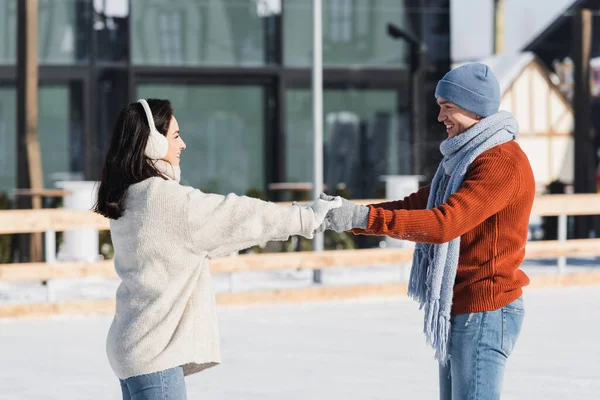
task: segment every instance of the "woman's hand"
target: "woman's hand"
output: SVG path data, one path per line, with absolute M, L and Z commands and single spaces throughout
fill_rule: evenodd
M 358 205 L 338 196 L 336 198 L 341 199 L 341 207 L 336 207 L 329 212 L 321 225 L 317 228 L 316 233 L 320 233 L 327 229 L 333 230 L 337 232 L 341 232 L 348 231 L 354 228 L 366 228 L 368 222 L 369 208 L 365 206 Z M 334 198 L 325 194 L 321 194 L 319 199 L 326 200 L 330 200 Z
M 315 226 L 320 226 L 324 222 L 325 218 L 331 210 L 338 208 L 342 205 L 342 198 L 338 196 L 339 197 L 332 197 L 330 196 L 326 199 L 320 198 L 313 202 L 309 207 L 313 210 L 316 223 Z

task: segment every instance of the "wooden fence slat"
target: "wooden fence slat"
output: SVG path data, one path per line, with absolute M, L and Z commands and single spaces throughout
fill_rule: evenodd
M 372 249 L 324 251 L 320 253 L 307 252 L 275 253 L 258 254 L 219 258 L 211 261 L 211 270 L 212 274 L 221 273 L 281 270 L 344 267 L 378 264 L 395 264 L 412 261 L 412 249 L 401 249 Z M 0 264 L 0 281 L 41 281 L 55 279 L 60 279 L 94 277 L 115 278 L 116 276 L 112 259 L 93 263 L 77 262 L 64 262 L 52 264 L 40 263 Z
M 412 261 L 413 250 L 409 248 L 396 248 L 394 249 L 369 249 L 347 250 L 330 250 L 317 253 L 311 252 L 271 253 L 249 255 L 243 255 L 235 257 L 220 258 L 211 261 L 211 270 L 215 273 L 222 273 L 292 269 L 304 268 L 309 269 L 314 269 L 334 267 L 380 264 L 396 264 Z
M 217 293 L 216 298 L 217 304 L 221 306 L 268 304 L 299 303 L 366 298 L 384 298 L 405 296 L 407 292 L 407 283 L 390 283 L 388 284 L 370 284 L 339 286 L 323 286 L 263 291 L 228 293 Z M 0 318 L 30 318 L 47 317 L 60 315 L 113 314 L 115 309 L 115 299 L 102 299 L 100 300 L 88 300 L 48 303 L 4 304 L 0 305 Z M 586 272 L 584 273 L 552 274 L 543 274 L 530 276 L 532 282 L 525 290 L 529 288 L 562 287 L 600 285 L 600 272 Z
M 75 210 L 60 208 L 58 209 L 39 209 L 17 210 L 0 210 L 0 234 L 26 233 L 43 232 L 50 230 L 58 232 L 82 228 L 92 228 L 100 230 L 109 230 L 109 220 L 106 218 L 89 210 Z M 369 199 L 356 201 L 361 204 L 370 204 L 386 200 Z M 289 201 L 276 204 L 287 205 L 291 205 Z M 311 202 L 300 202 L 303 204 L 308 204 Z
M 103 230 L 109 230 L 109 220 L 91 211 L 64 209 L 17 210 L 0 210 L 0 234 L 44 232 L 48 230 L 61 231 L 88 227 Z M 560 214 L 573 215 L 600 215 L 600 194 L 572 194 L 568 195 L 537 195 L 533 205 L 533 213 L 542 216 L 555 216 Z M 361 200 L 352 200 L 358 204 L 364 205 L 389 201 L 385 199 L 359 199 Z M 285 202 L 277 204 L 288 205 L 291 203 Z M 311 202 L 303 202 L 306 204 Z
M 61 231 L 83 228 L 94 228 L 100 230 L 109 230 L 109 220 L 98 214 L 91 211 L 83 210 L 55 209 L 41 209 L 37 210 L 0 210 L 0 234 L 39 232 L 44 232 L 48 230 Z
M 90 277 L 117 278 L 114 268 L 113 260 L 107 260 L 92 263 L 80 262 L 62 262 L 53 264 L 41 263 L 28 263 L 0 264 L 0 281 L 44 281 L 56 279 L 74 279 Z
M 406 295 L 407 289 L 407 283 L 389 283 L 385 284 L 370 284 L 339 286 L 317 286 L 302 288 L 297 288 L 263 291 L 233 292 L 235 293 L 218 293 L 216 296 L 217 304 L 224 306 L 237 305 L 246 305 L 259 304 L 317 302 L 322 301 L 343 300 L 368 297 L 390 297 Z
M 562 242 L 553 240 L 551 241 L 532 241 L 527 243 L 526 248 L 526 259 L 555 258 L 561 256 L 568 256 L 572 257 L 581 256 L 591 256 L 600 254 L 600 239 L 572 239 Z
M 562 287 L 585 286 L 600 285 L 600 272 L 582 272 L 578 273 L 553 274 L 551 273 L 546 274 L 530 275 L 531 282 L 528 288 L 555 288 Z
M 221 306 L 294 303 L 328 301 L 370 297 L 390 297 L 406 295 L 407 285 L 403 283 L 390 283 L 388 284 L 354 285 L 342 286 L 329 286 L 298 288 L 249 292 L 225 293 L 216 293 L 216 303 Z M 5 304 L 0 306 L 0 318 L 47 317 L 61 315 L 86 314 L 113 314 L 115 310 L 115 299 L 103 299 L 101 300 L 86 300 L 50 303 Z
M 542 216 L 556 216 L 562 214 L 573 216 L 578 215 L 596 215 L 600 214 L 600 194 L 558 194 L 556 195 L 540 195 L 536 196 L 533 206 L 532 213 Z
M 323 269 L 339 267 L 351 267 L 367 265 L 386 265 L 393 266 L 403 263 L 408 263 L 412 261 L 413 248 L 389 248 L 385 249 L 330 250 L 317 253 L 313 252 L 270 253 L 234 256 L 216 259 L 211 261 L 211 270 L 214 274 L 221 273 L 233 273 L 259 271 L 268 271 L 302 269 Z M 64 262 L 52 264 L 40 263 L 0 264 L 0 281 L 42 281 L 56 279 L 73 279 L 91 277 L 116 278 L 112 259 L 93 263 L 77 262 Z M 600 251 L 600 239 L 579 239 L 562 242 L 550 241 L 528 242 L 526 249 L 526 259 L 547 258 L 553 258 L 561 256 L 590 256 L 597 255 Z
M 66 302 L 31 303 L 17 304 L 4 304 L 0 305 L 0 319 L 5 318 L 22 318 L 26 317 L 31 318 L 48 317 L 62 315 L 73 315 L 77 314 L 81 315 L 92 314 L 112 314 L 115 310 L 115 299 L 102 299 L 100 300 L 70 301 Z

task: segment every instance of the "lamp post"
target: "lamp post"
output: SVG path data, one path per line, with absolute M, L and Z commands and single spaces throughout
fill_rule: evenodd
M 313 148 L 314 152 L 313 193 L 314 200 L 318 198 L 323 189 L 323 108 L 322 99 L 323 93 L 322 70 L 322 0 L 313 0 L 313 54 L 312 77 L 313 117 Z M 315 235 L 312 242 L 314 252 L 324 251 L 324 240 L 323 233 Z M 313 270 L 313 283 L 321 283 L 321 270 Z
M 409 96 L 411 100 L 411 118 L 413 165 L 413 174 L 418 175 L 422 174 L 422 141 L 425 134 L 425 113 L 424 86 L 427 58 L 426 60 L 427 45 L 413 34 L 391 23 L 387 23 L 387 34 L 394 39 L 399 40 L 404 40 L 410 47 L 410 73 Z

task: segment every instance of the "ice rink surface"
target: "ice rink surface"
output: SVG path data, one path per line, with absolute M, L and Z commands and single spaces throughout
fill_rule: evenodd
M 407 298 L 276 306 L 219 307 L 223 364 L 187 378 L 189 399 L 334 400 L 369 399 L 437 399 L 437 366 L 421 332 L 422 315 L 415 303 Z M 503 399 L 552 400 L 600 399 L 600 287 L 576 287 L 560 289 L 525 289 L 526 315 L 523 331 L 508 365 Z M 0 399 L 77 399 L 104 400 L 121 398 L 118 382 L 109 367 L 105 354 L 105 336 L 111 320 L 107 315 L 29 320 L 0 320 Z

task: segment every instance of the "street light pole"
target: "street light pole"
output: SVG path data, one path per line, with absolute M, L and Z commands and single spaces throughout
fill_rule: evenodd
M 421 144 L 424 139 L 425 131 L 425 103 L 423 91 L 426 68 L 426 61 L 427 45 L 413 34 L 391 23 L 387 23 L 387 32 L 389 36 L 395 39 L 401 39 L 408 43 L 411 49 L 410 68 L 411 75 L 410 79 L 409 90 L 411 109 L 412 151 L 413 163 L 413 174 L 418 175 L 423 174 L 423 149 Z
M 314 142 L 313 146 L 314 154 L 313 189 L 313 199 L 318 198 L 323 189 L 323 109 L 322 98 L 323 94 L 322 77 L 322 0 L 313 0 L 313 54 L 312 77 L 313 117 L 313 136 Z M 323 251 L 324 247 L 324 241 L 323 232 L 314 236 L 312 244 L 315 252 Z M 313 279 L 314 283 L 321 283 L 321 270 L 313 270 Z

